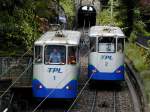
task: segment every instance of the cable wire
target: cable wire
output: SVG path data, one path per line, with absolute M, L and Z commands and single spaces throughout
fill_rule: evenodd
M 82 89 L 81 90 L 72 104 L 67 111 L 68 112 L 71 110 L 74 105 L 78 100 L 80 96 L 84 90 L 85 88 L 88 84 L 95 72 L 93 69 L 92 73 L 93 72 L 89 78 L 86 82 Z
M 52 91 L 50 91 L 48 95 L 35 107 L 37 108 L 33 108 L 35 109 L 31 112 L 36 112 L 36 111 L 43 103 L 55 90 L 54 88 Z M 66 74 L 62 80 L 57 84 L 55 88 L 57 88 L 62 81 L 64 81 L 64 80 L 68 74 L 66 72 Z M 94 45 L 89 51 L 89 52 L 84 55 L 83 58 L 85 55 L 85 58 L 88 54 L 94 47 Z M 86 86 L 89 81 L 87 82 L 86 80 Z M 68 68 L 67 72 L 69 70 Z M 92 78 L 92 75 L 91 76 Z M 84 88 L 85 88 L 85 87 L 84 86 Z M 82 89 L 82 91 L 83 91 L 83 90 Z
M 19 76 L 18 78 L 17 76 L 17 78 L 7 89 L 0 97 L 1 98 L 5 95 L 12 86 L 21 78 L 28 69 L 32 66 L 33 62 L 27 67 L 26 68 Z

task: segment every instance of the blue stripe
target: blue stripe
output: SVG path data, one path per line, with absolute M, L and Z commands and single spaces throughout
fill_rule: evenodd
M 77 80 L 73 80 L 68 83 L 68 84 L 61 89 L 56 89 L 43 87 L 45 86 L 41 84 L 40 81 L 39 81 L 35 79 L 32 81 L 32 89 L 34 97 L 44 98 L 48 96 L 48 98 L 75 98 L 77 95 L 77 84 L 78 86 Z M 66 89 L 66 86 L 70 86 L 70 89 L 68 89 L 70 90 Z M 41 87 L 43 88 L 39 88 L 39 85 L 43 86 Z M 47 95 L 50 94 L 49 96 Z
M 96 80 L 124 80 L 124 69 L 125 69 L 123 65 L 116 69 L 115 71 L 111 73 L 105 72 L 101 72 L 97 70 L 94 66 L 90 65 L 88 65 L 88 77 L 90 77 L 92 73 L 94 75 L 90 78 Z M 122 71 L 120 73 L 116 73 L 117 69 L 118 70 Z M 95 72 L 93 73 L 93 69 Z

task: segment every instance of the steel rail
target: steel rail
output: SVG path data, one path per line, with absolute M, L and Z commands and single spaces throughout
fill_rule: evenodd
M 116 105 L 116 92 L 114 90 L 113 95 L 113 112 L 117 112 Z
M 95 110 L 96 103 L 97 91 L 95 89 L 94 94 L 93 101 L 91 111 L 89 112 L 94 112 Z

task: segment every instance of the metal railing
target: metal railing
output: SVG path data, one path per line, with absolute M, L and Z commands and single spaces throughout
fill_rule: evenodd
M 18 58 L 16 57 L 0 57 L 0 79 L 3 80 L 11 80 L 13 82 L 17 79 L 18 75 L 23 71 L 24 71 L 24 69 L 30 65 L 31 62 L 32 64 L 32 57 L 25 57 L 20 60 L 19 61 L 19 65 L 18 62 Z M 18 82 L 17 80 L 17 84 L 16 82 L 15 86 L 31 86 L 32 74 L 32 66 L 25 74 L 23 77 L 22 76 Z M 3 72 L 8 71 L 5 73 Z M 9 69 L 10 68 L 12 69 Z

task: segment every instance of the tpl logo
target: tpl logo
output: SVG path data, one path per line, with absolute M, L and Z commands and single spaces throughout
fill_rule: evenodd
M 101 58 L 103 60 L 112 60 L 112 56 L 106 55 L 102 55 Z
M 48 72 L 51 73 L 62 73 L 61 68 L 48 68 Z

